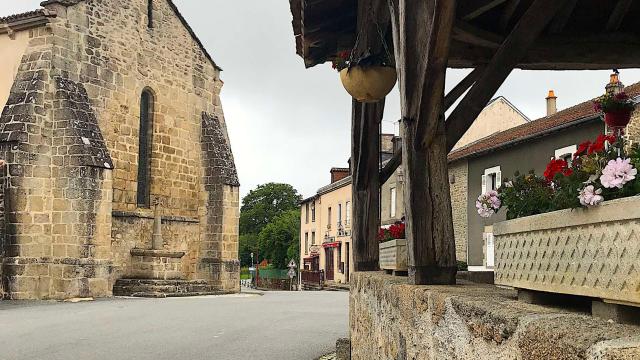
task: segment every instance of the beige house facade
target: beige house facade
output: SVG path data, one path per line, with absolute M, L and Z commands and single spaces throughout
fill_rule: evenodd
M 301 269 L 323 272 L 324 278 L 326 282 L 348 283 L 352 269 L 351 220 L 351 180 L 348 169 L 337 169 L 333 168 L 330 184 L 318 190 L 317 194 L 301 202 L 301 220 L 300 249 Z M 529 119 L 503 97 L 498 97 L 488 104 L 469 131 L 461 140 L 458 145 L 463 147 L 480 139 L 488 134 L 493 134 L 510 128 L 528 123 Z M 468 175 L 468 165 L 466 161 L 452 161 L 449 170 L 457 259 L 467 262 Z M 380 189 L 381 211 L 380 217 L 382 226 L 389 226 L 403 219 L 405 214 L 404 203 L 404 176 L 400 167 Z M 386 134 L 381 136 L 381 157 L 383 166 L 392 157 L 393 153 L 401 148 L 401 137 Z
M 0 104 L 3 108 L 0 120 L 0 156 L 9 165 L 1 170 L 0 213 L 0 296 L 10 299 L 63 299 L 73 297 L 101 297 L 122 294 L 154 292 L 170 282 L 178 292 L 201 293 L 239 291 L 238 233 L 239 185 L 220 99 L 223 84 L 218 67 L 171 0 L 47 0 L 37 11 L 0 18 Z

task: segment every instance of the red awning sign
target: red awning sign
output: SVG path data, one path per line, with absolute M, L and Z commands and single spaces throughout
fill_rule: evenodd
M 324 243 L 322 246 L 325 248 L 336 248 L 340 246 L 340 242 L 333 242 L 331 243 Z

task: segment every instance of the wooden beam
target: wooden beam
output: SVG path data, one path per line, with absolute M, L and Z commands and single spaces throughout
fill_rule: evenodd
M 351 148 L 352 160 L 352 199 L 353 203 L 352 232 L 354 271 L 379 271 L 379 250 L 377 238 L 377 232 L 379 228 L 379 213 L 380 209 L 379 200 L 379 155 L 380 147 L 379 120 L 384 114 L 384 100 L 377 103 L 360 103 L 353 99 L 352 104 L 352 144 Z
M 524 58 L 521 59 L 515 67 L 520 69 L 531 70 L 609 70 L 613 68 L 623 69 L 640 67 L 640 37 L 635 34 L 606 33 L 598 36 L 565 36 L 556 35 L 539 38 L 530 48 Z M 492 49 L 477 47 L 455 41 L 452 45 L 448 67 L 453 68 L 469 68 L 488 64 L 496 53 Z
M 477 46 L 498 49 L 504 40 L 504 36 L 481 29 L 462 21 L 456 21 L 453 33 L 453 39 L 462 42 Z
M 462 17 L 464 21 L 472 20 L 478 17 L 492 9 L 502 4 L 508 0 L 474 0 L 472 1 L 466 1 L 466 3 L 473 4 L 475 7 L 475 9 L 470 11 L 468 9 Z
M 453 89 L 449 91 L 445 97 L 443 108 L 445 112 L 473 85 L 484 69 L 484 67 L 479 67 L 475 69 L 459 82 Z M 402 164 L 402 150 L 400 149 L 394 153 L 394 155 L 380 171 L 380 186 L 382 187 Z
M 394 153 L 393 157 L 385 164 L 385 166 L 380 170 L 379 177 L 380 179 L 378 184 L 382 187 L 389 179 L 402 163 L 402 152 L 403 151 L 399 150 Z
M 363 104 L 352 99 L 352 180 L 353 214 L 352 234 L 354 267 L 354 271 L 379 271 L 379 245 L 377 239 L 377 234 L 380 225 L 379 172 L 380 136 L 380 123 L 383 116 L 385 103 L 384 99 L 379 102 Z M 383 51 L 383 43 L 380 36 L 380 32 L 385 30 L 389 21 L 389 15 L 386 0 L 358 0 L 358 10 L 357 25 L 359 37 L 354 53 L 354 59 L 358 59 L 362 56 L 369 54 L 376 54 Z
M 393 28 L 396 65 L 398 73 L 402 115 L 402 161 L 405 180 L 404 195 L 409 274 L 409 284 L 454 284 L 456 271 L 455 246 L 449 189 L 442 109 L 444 98 L 444 82 L 455 9 L 453 1 L 389 0 Z
M 562 7 L 558 13 L 554 18 L 551 23 L 549 27 L 549 33 L 554 34 L 561 33 L 565 27 L 573 12 L 577 4 L 578 0 L 571 0 L 566 3 L 566 5 Z
M 447 153 L 451 150 L 468 129 L 514 68 L 527 53 L 527 51 L 543 31 L 546 26 L 557 12 L 570 0 L 535 0 L 520 20 L 503 44 L 498 50 L 482 75 L 449 117 L 446 123 Z
M 507 29 L 513 17 L 513 16 L 519 5 L 521 0 L 510 0 L 505 9 L 500 21 L 500 27 L 503 31 Z
M 443 107 L 445 112 L 471 87 L 476 81 L 480 76 L 484 69 L 484 65 L 475 69 L 456 85 L 453 89 L 449 91 L 445 97 L 444 103 Z
M 611 15 L 606 26 L 606 31 L 617 31 L 620 27 L 625 17 L 626 16 L 633 1 L 631 0 L 619 0 Z

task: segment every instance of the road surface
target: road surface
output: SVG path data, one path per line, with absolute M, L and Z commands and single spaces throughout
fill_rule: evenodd
M 85 360 L 112 359 L 160 360 L 191 359 L 240 360 L 247 359 L 312 360 L 333 350 L 336 340 L 348 334 L 348 292 L 266 292 L 264 296 L 245 294 L 189 298 L 149 299 L 119 298 L 80 303 L 38 302 L 0 302 L 0 360 L 40 359 L 55 360 L 81 359 Z

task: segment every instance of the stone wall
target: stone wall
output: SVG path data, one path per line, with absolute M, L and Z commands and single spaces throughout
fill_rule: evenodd
M 631 140 L 632 144 L 640 144 L 640 110 L 637 106 L 636 109 L 632 114 L 632 117 L 627 129 L 627 137 Z
M 406 279 L 384 275 L 380 273 L 355 273 L 351 284 L 350 305 L 351 358 L 355 360 L 384 359 L 390 360 L 403 359 L 439 360 L 446 359 L 471 360 L 500 359 L 541 360 L 555 359 L 560 360 L 598 359 L 603 360 L 627 360 L 640 358 L 640 331 L 638 327 L 619 325 L 574 312 L 567 312 L 560 309 L 522 303 L 515 300 L 515 292 L 486 285 L 463 284 L 463 286 L 407 286 Z
M 467 261 L 467 228 L 468 180 L 468 162 L 465 160 L 449 163 L 449 172 L 450 190 L 452 205 L 452 215 L 456 246 L 456 256 L 459 261 Z
M 64 298 L 76 296 L 110 296 L 113 281 L 131 271 L 131 249 L 137 246 L 149 246 L 151 233 L 150 209 L 139 208 L 137 203 L 140 103 L 142 91 L 147 90 L 153 94 L 150 197 L 161 202 L 165 218 L 163 224 L 166 250 L 186 251 L 181 267 L 189 279 L 204 279 L 227 290 L 237 290 L 239 281 L 239 269 L 237 257 L 239 186 L 219 95 L 223 84 L 219 77 L 220 72 L 170 0 L 154 1 L 154 22 L 151 28 L 147 26 L 146 0 L 112 0 L 108 1 L 50 0 L 42 4 L 57 14 L 46 27 L 29 30 L 30 39 L 0 121 L 0 157 L 8 161 L 7 197 L 3 276 L 9 298 Z M 212 265 L 206 272 L 198 271 L 202 264 Z

